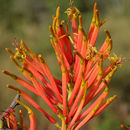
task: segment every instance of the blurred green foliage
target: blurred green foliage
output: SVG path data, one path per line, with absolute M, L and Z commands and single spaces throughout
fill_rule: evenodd
M 50 43 L 50 39 L 49 35 L 50 35 L 48 27 L 52 21 L 52 15 L 55 15 L 55 11 L 57 6 L 61 6 L 61 17 L 65 16 L 64 12 L 69 6 L 69 0 L 0 0 L 0 64 L 0 69 L 6 69 L 14 73 L 21 75 L 14 65 L 9 59 L 9 55 L 5 52 L 4 48 L 9 47 L 7 48 L 12 48 L 13 38 L 16 37 L 18 41 L 24 40 L 28 46 L 30 46 L 34 52 L 43 54 L 49 65 L 52 72 L 56 77 L 60 77 L 60 73 L 59 68 L 57 71 L 58 65 L 56 61 L 55 55 Z M 113 52 L 115 52 L 120 56 L 130 58 L 130 24 L 129 26 L 130 20 L 130 0 L 74 0 L 74 4 L 81 12 L 83 16 L 84 24 L 87 33 L 91 20 L 94 2 L 97 2 L 100 13 L 100 17 L 102 20 L 105 16 L 107 18 L 107 22 L 101 29 L 97 42 L 97 47 L 101 45 L 105 39 L 105 35 L 103 31 L 104 29 L 108 29 L 112 35 L 113 43 Z M 114 104 L 109 107 L 109 111 L 110 112 L 106 111 L 97 118 L 93 120 L 87 125 L 83 128 L 90 130 L 119 130 L 120 123 L 125 123 L 130 125 L 130 66 L 130 62 L 125 62 L 122 67 L 115 75 L 110 85 L 110 90 L 111 94 L 109 95 L 118 94 L 118 99 L 114 103 Z M 0 111 L 5 110 L 8 105 L 9 105 L 15 94 L 16 93 L 4 87 L 8 83 L 19 86 L 9 78 L 1 73 L 0 76 Z M 39 121 L 37 122 L 38 126 L 38 130 L 45 129 L 56 129 L 47 123 L 49 122 L 45 120 L 43 124 L 43 119 L 45 119 L 41 114 L 37 113 Z M 36 101 L 45 107 L 40 99 L 34 97 Z M 34 109 L 35 113 L 37 111 Z

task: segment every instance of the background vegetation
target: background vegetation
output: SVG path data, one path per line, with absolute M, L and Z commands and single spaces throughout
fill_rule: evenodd
M 4 48 L 8 47 L 12 49 L 12 44 L 16 36 L 17 41 L 24 40 L 28 46 L 30 46 L 34 52 L 43 54 L 53 73 L 56 77 L 60 77 L 60 73 L 57 69 L 57 65 L 55 55 L 50 43 L 49 38 L 50 33 L 48 27 L 52 21 L 52 15 L 55 15 L 55 11 L 57 6 L 61 5 L 61 14 L 69 7 L 69 0 L 0 0 L 0 70 L 5 69 L 11 72 L 19 74 L 19 72 L 14 65 L 9 59 L 9 56 L 6 52 Z M 87 32 L 92 17 L 93 3 L 97 1 L 100 12 L 100 19 L 106 18 L 107 22 L 103 26 L 100 31 L 96 45 L 99 47 L 102 43 L 105 37 L 103 30 L 108 29 L 111 34 L 113 42 L 113 52 L 117 53 L 119 57 L 120 56 L 130 58 L 130 7 L 130 0 L 74 0 L 74 4 L 78 7 L 81 12 L 83 16 L 84 28 L 85 26 Z M 110 85 L 110 96 L 114 94 L 119 95 L 115 102 L 107 108 L 104 112 L 84 126 L 85 127 L 81 129 L 94 130 L 120 130 L 120 124 L 123 123 L 130 126 L 130 67 L 130 62 L 125 62 L 122 67 L 116 73 Z M 4 111 L 8 106 L 11 102 L 15 94 L 13 91 L 6 88 L 6 84 L 18 85 L 5 75 L 1 73 L 0 74 L 0 112 Z M 38 130 L 42 130 L 51 129 L 55 130 L 56 128 L 49 124 L 48 120 L 45 120 L 44 116 L 39 113 L 33 108 L 32 109 L 37 112 L 37 122 Z M 44 102 L 38 98 L 34 97 L 45 109 L 46 107 Z M 66 15 L 62 14 L 62 18 Z

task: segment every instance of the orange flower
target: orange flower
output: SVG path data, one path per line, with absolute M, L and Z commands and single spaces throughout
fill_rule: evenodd
M 112 49 L 112 41 L 109 32 L 105 29 L 106 37 L 103 44 L 98 51 L 95 46 L 97 37 L 98 37 L 99 30 L 106 20 L 99 21 L 99 13 L 97 8 L 97 4 L 95 2 L 92 21 L 87 35 L 84 28 L 83 29 L 82 17 L 79 11 L 76 7 L 72 6 L 66 10 L 68 20 L 66 23 L 63 19 L 60 23 L 59 16 L 60 18 L 60 7 L 58 7 L 56 12 L 56 16 L 53 16 L 53 24 L 49 28 L 52 36 L 51 43 L 55 51 L 61 72 L 62 77 L 62 81 L 61 81 L 53 76 L 45 60 L 41 55 L 37 55 L 29 48 L 26 45 L 22 40 L 20 44 L 15 43 L 17 53 L 13 52 L 7 48 L 6 49 L 12 56 L 10 57 L 11 59 L 21 71 L 28 80 L 28 82 L 19 77 L 4 70 L 3 73 L 9 75 L 21 85 L 38 96 L 42 98 L 51 109 L 62 121 L 62 126 L 59 125 L 57 121 L 42 109 L 31 97 L 21 90 L 14 87 L 10 85 L 8 87 L 18 91 L 18 93 L 44 115 L 51 123 L 55 124 L 58 128 L 70 130 L 73 128 L 77 130 L 94 117 L 103 111 L 116 97 L 116 96 L 111 97 L 106 99 L 109 93 L 109 89 L 108 85 L 111 80 L 113 75 L 117 69 L 118 65 L 120 65 L 122 58 L 118 58 L 115 54 L 112 58 L 109 55 Z M 106 60 L 110 61 L 110 63 L 104 70 L 103 66 Z M 88 106 L 86 110 L 82 111 L 86 106 Z M 71 24 L 71 29 L 68 28 Z

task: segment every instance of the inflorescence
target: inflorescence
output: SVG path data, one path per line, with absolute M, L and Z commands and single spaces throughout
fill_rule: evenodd
M 49 28 L 51 35 L 51 43 L 54 49 L 61 72 L 62 80 L 55 78 L 52 74 L 46 62 L 41 54 L 37 55 L 22 41 L 18 44 L 17 42 L 15 45 L 16 49 L 16 53 L 7 48 L 5 49 L 11 54 L 10 58 L 16 65 L 28 81 L 28 82 L 18 76 L 7 71 L 3 69 L 3 73 L 11 77 L 19 84 L 33 93 L 42 98 L 55 114 L 62 121 L 62 125 L 59 124 L 55 118 L 50 115 L 40 106 L 27 94 L 22 90 L 18 88 L 11 85 L 7 87 L 17 91 L 18 94 L 27 101 L 39 111 L 52 123 L 59 128 L 63 130 L 70 130 L 74 129 L 77 130 L 94 117 L 103 111 L 117 96 L 106 98 L 109 92 L 109 87 L 108 85 L 111 80 L 113 75 L 117 69 L 118 65 L 120 65 L 122 58 L 118 58 L 114 53 L 114 56 L 109 56 L 112 49 L 112 40 L 109 32 L 105 29 L 106 37 L 103 44 L 98 51 L 95 45 L 96 41 L 99 31 L 99 30 L 106 20 L 99 21 L 99 13 L 97 9 L 97 5 L 95 2 L 92 21 L 87 35 L 84 29 L 82 21 L 82 17 L 78 9 L 73 6 L 65 11 L 67 15 L 68 20 L 67 22 L 63 20 L 60 22 L 59 18 L 60 16 L 60 7 L 58 7 L 56 12 L 56 16 L 53 16 L 53 24 Z M 23 122 L 21 111 L 20 112 L 21 122 L 17 122 L 14 114 L 14 110 L 10 108 L 9 112 L 2 115 L 6 120 L 10 128 L 17 129 L 17 125 L 19 124 L 21 128 L 25 127 L 31 130 L 36 130 L 36 123 L 35 116 L 31 109 L 20 101 L 16 99 L 16 102 L 24 106 L 28 111 L 30 119 L 30 127 L 26 126 Z M 108 66 L 104 68 L 104 63 L 107 59 L 109 62 Z M 71 26 L 71 29 L 68 27 Z

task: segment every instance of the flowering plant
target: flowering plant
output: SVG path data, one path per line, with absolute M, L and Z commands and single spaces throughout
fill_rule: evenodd
M 56 119 L 49 114 L 40 106 L 27 94 L 22 90 L 11 85 L 7 87 L 17 91 L 19 95 L 27 101 L 39 111 L 52 123 L 57 127 L 63 130 L 70 130 L 74 129 L 77 130 L 94 117 L 103 111 L 116 97 L 115 95 L 107 99 L 106 98 L 109 92 L 109 87 L 108 85 L 111 80 L 113 75 L 117 69 L 118 65 L 120 65 L 122 58 L 118 58 L 115 53 L 111 58 L 110 53 L 112 49 L 112 41 L 109 32 L 105 29 L 106 37 L 103 44 L 98 51 L 95 45 L 96 41 L 99 31 L 99 30 L 104 23 L 105 19 L 100 22 L 99 17 L 99 13 L 97 9 L 97 4 L 95 3 L 93 12 L 93 16 L 91 24 L 87 35 L 85 32 L 82 22 L 82 17 L 78 9 L 74 6 L 68 8 L 65 12 L 67 15 L 68 20 L 66 23 L 63 19 L 60 23 L 59 17 L 60 15 L 60 7 L 58 7 L 56 12 L 56 16 L 53 16 L 53 24 L 49 28 L 51 35 L 51 43 L 54 49 L 61 72 L 62 79 L 60 80 L 54 77 L 51 72 L 46 62 L 41 54 L 37 55 L 22 41 L 20 42 L 20 46 L 17 42 L 13 45 L 16 47 L 16 53 L 7 48 L 6 49 L 12 56 L 9 57 L 16 65 L 28 81 L 28 82 L 17 76 L 5 70 L 3 72 L 14 79 L 17 83 L 26 88 L 30 91 L 43 99 L 46 103 L 62 122 L 61 126 Z M 23 123 L 23 119 L 21 111 L 20 112 L 21 121 L 17 123 L 14 113 L 14 111 L 11 106 L 1 117 L 5 118 L 9 128 L 15 129 L 17 130 L 18 126 L 23 129 L 24 128 L 32 130 L 36 130 L 36 121 L 35 116 L 31 109 L 20 101 L 16 100 L 14 101 L 18 103 L 25 107 L 28 111 L 29 116 L 30 120 L 30 126 L 28 127 Z M 109 61 L 109 65 L 104 68 L 103 63 L 107 60 Z M 69 27 L 71 24 L 71 30 Z

